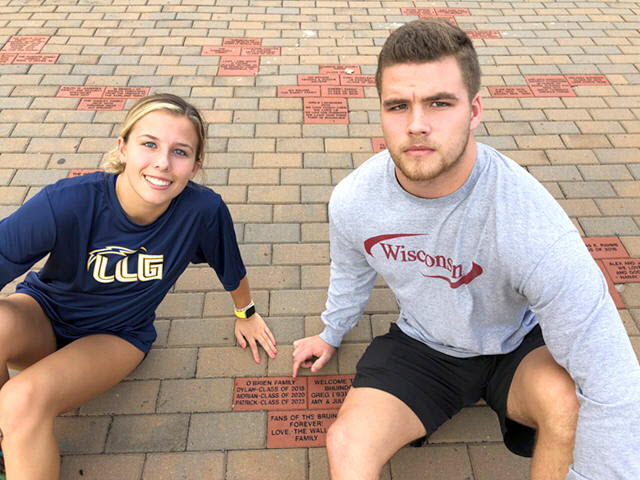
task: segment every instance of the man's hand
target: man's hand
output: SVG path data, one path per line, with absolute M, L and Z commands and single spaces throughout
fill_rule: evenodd
M 319 335 L 317 335 L 293 341 L 293 372 L 292 376 L 296 378 L 299 367 L 308 368 L 314 373 L 321 369 L 329 360 L 337 348 L 325 342 Z
M 258 351 L 257 342 L 260 344 L 271 358 L 275 358 L 277 351 L 275 346 L 276 344 L 275 338 L 263 319 L 257 312 L 248 319 L 237 319 L 235 325 L 235 335 L 239 345 L 244 349 L 249 345 L 256 363 L 260 363 L 260 359 Z

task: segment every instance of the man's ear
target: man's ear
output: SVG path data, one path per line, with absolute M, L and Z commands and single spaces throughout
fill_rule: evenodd
M 482 119 L 482 114 L 483 108 L 479 92 L 474 97 L 471 103 L 471 113 L 470 130 L 474 130 L 480 123 Z

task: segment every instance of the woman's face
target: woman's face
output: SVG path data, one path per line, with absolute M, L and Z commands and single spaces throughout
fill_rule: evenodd
M 151 223 L 165 211 L 173 199 L 182 192 L 188 182 L 199 170 L 201 163 L 195 156 L 198 148 L 198 136 L 194 126 L 187 117 L 162 110 L 158 110 L 149 113 L 137 121 L 130 132 L 126 143 L 122 138 L 118 138 L 118 148 L 120 159 L 125 165 L 125 170 L 119 175 L 116 186 L 117 195 L 122 207 L 130 218 L 136 223 L 145 224 Z

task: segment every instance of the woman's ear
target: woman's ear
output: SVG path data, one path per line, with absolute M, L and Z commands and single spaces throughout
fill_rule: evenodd
M 126 164 L 126 152 L 125 150 L 126 146 L 126 142 L 122 137 L 118 137 L 117 142 L 117 149 L 119 156 L 119 160 L 124 164 Z
M 195 161 L 193 169 L 191 174 L 191 178 L 192 180 L 200 169 L 202 165 L 202 161 L 199 159 Z

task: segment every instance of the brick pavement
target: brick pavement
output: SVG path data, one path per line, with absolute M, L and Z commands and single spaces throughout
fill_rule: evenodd
M 269 479 L 284 478 L 317 480 L 329 478 L 323 448 L 266 449 L 266 411 L 232 412 L 233 378 L 290 374 L 292 340 L 318 331 L 328 282 L 327 202 L 333 185 L 373 153 L 373 139 L 381 136 L 375 88 L 364 78 L 355 91 L 356 76 L 335 80 L 333 92 L 361 92 L 358 96 L 326 97 L 323 103 L 279 95 L 278 87 L 316 88 L 305 82 L 325 65 L 356 66 L 365 77 L 375 72 L 376 55 L 390 30 L 424 13 L 446 15 L 445 7 L 457 7 L 451 19 L 474 35 L 483 70 L 484 122 L 476 132 L 478 140 L 499 148 L 536 176 L 562 204 L 584 236 L 618 236 L 631 257 L 640 256 L 640 2 L 558 1 L 539 2 L 284 0 L 2 0 L 0 10 L 0 218 L 7 216 L 45 185 L 67 176 L 72 169 L 97 169 L 104 152 L 112 147 L 124 111 L 138 91 L 170 92 L 185 96 L 201 108 L 208 122 L 210 138 L 203 182 L 219 191 L 229 205 L 253 285 L 256 303 L 278 337 L 281 356 L 257 365 L 234 344 L 230 301 L 209 269 L 193 266 L 184 273 L 158 310 L 158 340 L 146 361 L 123 383 L 73 413 L 60 417 L 55 425 L 62 448 L 62 479 Z M 497 422 L 485 405 L 467 408 L 438 431 L 425 448 L 404 448 L 387 464 L 382 479 L 501 480 L 527 478 L 528 461 L 509 454 L 501 444 Z M 396 312 L 394 298 L 379 281 L 363 318 L 322 374 L 353 373 L 356 359 L 373 335 L 382 332 Z M 620 313 L 636 351 L 640 354 L 640 285 L 631 282 L 615 286 L 626 306 Z M 98 87 L 80 93 L 98 97 L 60 96 L 61 88 Z M 544 94 L 552 75 L 564 90 Z M 311 123 L 319 115 L 334 115 L 336 123 Z M 13 292 L 14 281 L 1 294 Z

